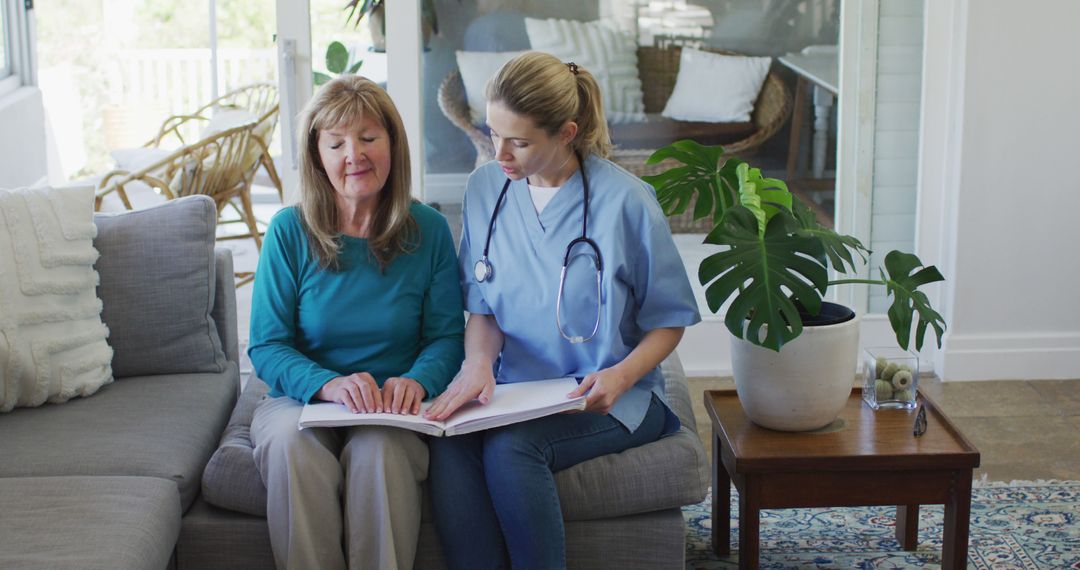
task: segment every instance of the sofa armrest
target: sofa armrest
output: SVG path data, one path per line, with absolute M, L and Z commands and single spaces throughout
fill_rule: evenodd
M 216 326 L 221 341 L 223 352 L 228 360 L 239 364 L 239 349 L 236 294 L 232 254 L 230 250 L 222 248 L 215 248 L 215 297 L 211 314 Z

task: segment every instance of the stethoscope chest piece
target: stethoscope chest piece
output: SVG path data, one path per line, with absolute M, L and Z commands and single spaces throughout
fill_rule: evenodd
M 491 280 L 493 273 L 493 268 L 486 256 L 484 256 L 474 264 L 474 278 L 479 284 Z

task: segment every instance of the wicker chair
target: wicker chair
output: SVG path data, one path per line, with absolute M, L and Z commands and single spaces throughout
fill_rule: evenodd
M 254 130 L 252 139 L 259 149 L 259 166 L 265 170 L 269 178 L 283 200 L 283 186 L 269 151 L 269 144 L 278 120 L 279 109 L 277 87 L 270 83 L 257 83 L 238 88 L 223 95 L 198 108 L 190 114 L 171 116 L 164 120 L 156 135 L 142 146 L 148 148 L 175 148 L 187 145 L 189 141 L 197 141 L 201 136 L 201 130 L 210 120 L 215 111 L 219 109 L 241 109 L 258 118 L 258 127 Z
M 706 144 L 722 144 L 729 155 L 748 156 L 781 128 L 791 112 L 792 102 L 788 88 L 775 72 L 769 73 L 758 97 L 749 123 L 689 123 L 661 118 L 660 114 L 673 91 L 678 74 L 681 46 L 659 47 L 642 46 L 637 51 L 639 75 L 642 82 L 645 112 L 651 117 L 648 123 L 636 125 L 613 125 L 611 131 L 615 148 L 610 158 L 637 176 L 659 173 L 674 165 L 670 160 L 648 166 L 645 161 L 658 148 L 676 140 L 690 138 Z M 446 117 L 469 137 L 476 149 L 478 166 L 493 159 L 494 151 L 488 133 L 481 127 L 472 123 L 460 74 L 456 69 L 443 80 L 438 92 L 439 106 Z M 708 220 L 692 222 L 692 204 L 685 213 L 669 218 L 673 232 L 706 232 L 712 227 Z M 725 50 L 702 48 L 716 53 L 735 54 Z
M 133 209 L 128 190 L 145 185 L 167 200 L 195 194 L 208 195 L 214 200 L 220 217 L 225 207 L 232 207 L 239 215 L 238 219 L 222 220 L 218 223 L 242 223 L 246 228 L 246 233 L 222 236 L 217 239 L 254 239 L 257 249 L 261 251 L 262 235 L 253 211 L 250 189 L 254 174 L 259 166 L 261 150 L 253 133 L 259 122 L 251 122 L 212 135 L 188 145 L 182 146 L 167 156 L 135 171 L 117 170 L 108 173 L 99 181 L 94 206 L 100 211 L 103 199 L 115 193 L 127 209 Z M 253 276 L 249 273 L 238 273 L 238 287 L 250 281 Z

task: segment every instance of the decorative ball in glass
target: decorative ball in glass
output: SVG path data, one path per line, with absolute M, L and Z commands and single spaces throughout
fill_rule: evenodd
M 864 350 L 862 364 L 864 380 L 862 394 L 865 401 L 874 409 L 914 409 L 916 405 L 916 398 L 919 374 L 919 361 L 916 353 L 896 347 L 872 347 Z

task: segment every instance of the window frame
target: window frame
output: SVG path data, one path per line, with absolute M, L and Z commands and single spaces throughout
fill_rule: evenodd
M 4 50 L 2 59 L 0 57 L 0 79 L 4 79 L 13 74 L 13 66 L 11 62 L 11 55 L 12 51 L 11 42 L 10 20 L 11 20 L 8 2 L 5 1 L 0 11 L 0 39 Z
M 5 47 L 5 60 L 0 67 L 0 97 L 21 87 L 33 85 L 32 44 L 31 24 L 32 18 L 32 4 L 28 7 L 24 0 L 0 0 L 0 7 L 3 11 L 4 17 L 2 30 Z

